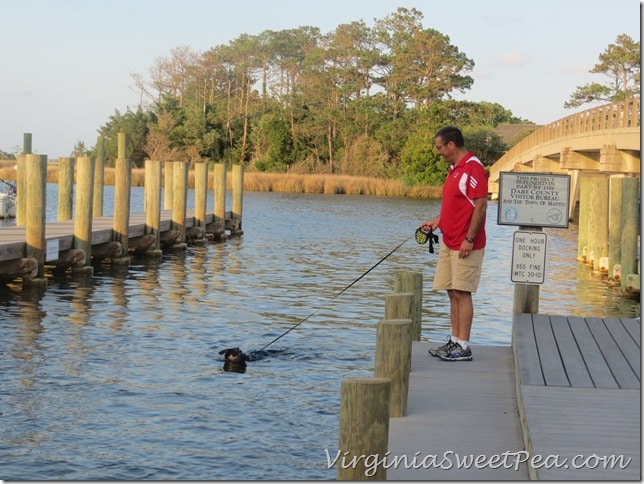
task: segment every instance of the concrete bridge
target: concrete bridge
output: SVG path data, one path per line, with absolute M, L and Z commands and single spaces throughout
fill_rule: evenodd
M 621 174 L 640 176 L 640 98 L 636 97 L 627 100 L 592 108 L 561 119 L 542 127 L 519 142 L 490 167 L 489 192 L 492 199 L 498 197 L 500 172 L 529 172 L 566 174 L 571 176 L 569 215 L 571 219 L 579 196 L 580 174 L 584 172 L 604 173 L 608 175 Z

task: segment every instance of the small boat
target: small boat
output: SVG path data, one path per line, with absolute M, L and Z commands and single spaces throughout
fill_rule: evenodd
M 16 218 L 16 204 L 17 190 L 15 182 L 0 179 L 0 219 L 12 218 Z

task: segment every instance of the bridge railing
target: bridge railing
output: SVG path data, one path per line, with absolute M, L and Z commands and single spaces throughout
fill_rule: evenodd
M 491 168 L 491 175 L 494 175 L 495 182 L 500 171 L 508 171 L 514 168 L 507 165 L 519 155 L 528 151 L 540 144 L 571 135 L 578 135 L 595 131 L 635 127 L 640 127 L 640 97 L 635 97 L 626 100 L 591 108 L 557 120 L 535 131 L 517 143 L 498 160 Z

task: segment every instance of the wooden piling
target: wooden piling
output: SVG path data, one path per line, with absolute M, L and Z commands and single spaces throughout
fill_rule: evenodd
M 17 191 L 16 196 L 16 226 L 25 226 L 26 212 L 27 188 L 26 177 L 26 155 L 20 154 L 16 156 L 16 187 Z
M 121 246 L 121 255 L 112 258 L 112 263 L 120 265 L 129 265 L 130 261 L 128 254 L 128 240 L 131 188 L 131 160 L 125 158 L 127 138 L 125 133 L 118 133 L 118 152 L 119 156 L 115 161 L 115 184 L 114 191 L 115 195 L 114 206 L 113 229 L 113 236 L 112 240 L 118 242 Z
M 232 220 L 236 222 L 234 230 L 231 230 L 231 233 L 237 235 L 243 233 L 242 226 L 243 189 L 243 167 L 239 163 L 232 166 L 232 212 L 231 216 Z
M 21 154 L 16 157 L 16 167 L 17 171 L 16 176 L 16 186 L 17 190 L 16 199 L 16 225 L 21 226 L 25 225 L 26 219 L 27 189 L 26 160 L 26 155 L 32 153 L 32 133 L 23 133 L 23 149 Z
M 161 200 L 161 191 L 162 163 L 157 160 L 145 160 L 145 186 L 144 191 L 146 219 L 146 227 L 145 231 L 146 235 L 151 235 L 156 237 L 152 247 L 147 250 L 146 254 L 159 257 L 162 256 L 160 241 L 160 222 Z
M 608 234 L 609 238 L 608 245 L 608 280 L 616 282 L 620 282 L 622 277 L 621 274 L 621 248 L 622 226 L 622 201 L 623 175 L 611 175 L 609 183 L 609 225 Z
M 589 250 L 588 243 L 588 224 L 591 217 L 590 196 L 590 188 L 589 177 L 584 174 L 581 174 L 579 184 L 579 211 L 578 234 L 577 238 L 578 248 L 577 260 L 581 262 L 586 263 L 588 259 L 588 254 Z
M 340 420 L 339 433 L 339 458 L 337 464 L 337 480 L 386 480 L 386 466 L 382 465 L 387 451 L 389 428 L 389 403 L 391 384 L 390 380 L 386 378 L 350 378 L 342 381 L 341 386 Z
M 85 265 L 81 268 L 72 268 L 73 272 L 93 273 L 93 268 L 91 264 L 92 243 L 91 245 L 92 229 L 93 195 L 94 181 L 94 159 L 87 157 L 78 157 L 76 162 L 77 166 L 76 215 L 74 219 L 74 248 L 81 250 L 85 253 Z
M 639 289 L 639 282 L 634 283 L 634 277 L 628 277 L 639 273 L 637 265 L 638 253 L 638 238 L 640 231 L 639 220 L 640 222 L 640 179 L 637 177 L 627 177 L 623 179 L 622 192 L 622 221 L 621 254 L 622 289 L 627 289 L 626 283 L 630 287 Z
M 412 319 L 404 319 L 388 320 L 380 320 L 377 327 L 375 366 L 374 376 L 391 379 L 391 387 L 389 413 L 391 417 L 402 417 L 407 415 L 407 407 L 409 387 L 409 374 L 411 370 L 411 358 L 413 323 Z
M 395 293 L 414 293 L 414 300 L 412 310 L 412 337 L 413 341 L 420 341 L 422 330 L 422 302 L 423 280 L 423 274 L 419 272 L 405 271 L 399 271 L 394 273 L 394 286 L 393 288 Z
M 74 177 L 74 159 L 70 157 L 60 157 L 58 161 L 58 220 L 61 221 L 72 219 L 73 209 Z
M 172 229 L 180 231 L 180 236 L 178 241 L 173 248 L 178 249 L 186 249 L 186 227 L 187 191 L 188 170 L 185 162 L 178 161 L 173 163 L 173 194 L 172 217 Z
M 128 138 L 127 133 L 119 132 L 117 135 L 117 159 L 124 159 L 128 158 L 127 154 L 127 150 Z
M 174 180 L 173 173 L 174 161 L 166 161 L 163 168 L 164 172 L 164 210 L 171 210 L 173 206 L 173 186 Z
M 590 206 L 586 209 L 591 211 L 591 215 L 588 219 L 588 235 L 589 257 L 586 263 L 591 266 L 593 272 L 600 274 L 607 272 L 607 268 L 602 267 L 602 260 L 608 256 L 608 194 L 609 180 L 605 175 L 602 174 L 589 177 L 590 187 L 590 198 L 589 200 Z
M 46 193 L 47 171 L 47 155 L 28 154 L 25 155 L 26 187 L 29 203 L 26 203 L 25 217 L 26 231 L 26 257 L 34 259 L 37 264 L 36 277 L 28 279 L 23 279 L 23 283 L 34 285 L 46 285 L 46 279 L 44 275 L 44 266 L 46 255 L 45 230 L 46 218 Z
M 385 319 L 409 319 L 413 321 L 413 319 L 415 308 L 415 294 L 410 292 L 405 293 L 397 293 L 387 294 L 385 297 Z
M 94 166 L 94 176 L 93 199 L 93 210 L 92 212 L 94 217 L 99 217 L 103 216 L 104 183 L 104 163 L 105 157 L 104 140 L 102 136 L 99 136 L 97 140 L 96 155 Z
M 414 320 L 415 312 L 415 293 L 394 293 L 385 295 L 385 309 L 384 320 L 390 320 Z M 411 353 L 410 351 L 408 364 L 411 369 Z
M 224 163 L 218 163 L 214 165 L 213 176 L 214 203 L 213 212 L 214 216 L 213 231 L 215 237 L 220 237 L 224 234 L 225 226 L 226 198 L 226 181 L 227 183 L 226 166 Z
M 208 181 L 208 165 L 204 162 L 196 163 L 194 167 L 195 175 L 195 187 L 194 191 L 195 201 L 195 222 L 194 226 L 201 228 L 205 233 L 206 227 L 207 197 Z

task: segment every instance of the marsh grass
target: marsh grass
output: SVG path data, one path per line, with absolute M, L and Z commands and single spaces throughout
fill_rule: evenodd
M 244 190 L 249 191 L 272 192 L 283 192 L 313 194 L 339 194 L 428 198 L 439 198 L 441 194 L 441 187 L 435 186 L 423 186 L 407 187 L 399 180 L 338 175 L 319 175 L 248 172 L 244 174 Z M 16 180 L 15 162 L 0 162 L 0 179 L 11 180 Z M 144 186 L 144 169 L 135 167 L 132 171 L 132 186 Z M 53 163 L 49 163 L 47 170 L 47 182 L 52 183 L 57 183 L 58 175 L 58 167 Z M 109 167 L 104 169 L 104 184 L 113 186 L 115 179 L 115 172 L 114 168 Z M 190 170 L 188 174 L 188 188 L 194 188 L 195 182 L 194 171 Z M 209 187 L 213 188 L 213 172 L 209 171 Z M 228 187 L 231 187 L 232 174 L 228 173 Z

